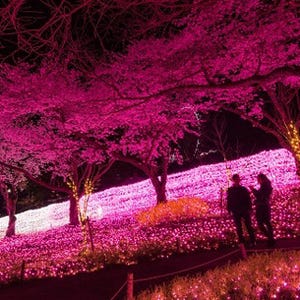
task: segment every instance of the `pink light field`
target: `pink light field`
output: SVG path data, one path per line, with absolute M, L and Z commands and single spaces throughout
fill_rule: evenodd
M 119 219 L 125 216 L 129 216 L 142 209 L 156 205 L 155 192 L 149 179 L 141 182 L 125 186 L 111 188 L 101 192 L 93 194 L 89 200 L 88 215 L 91 220 L 109 219 Z M 299 184 L 299 179 L 296 175 L 296 168 L 291 153 L 284 149 L 270 151 L 265 151 L 255 155 L 228 162 L 227 166 L 230 170 L 230 174 L 239 173 L 243 179 L 242 184 L 246 186 L 252 185 L 256 185 L 256 176 L 259 172 L 263 172 L 271 179 L 274 189 L 283 189 L 288 186 L 293 186 Z M 228 187 L 228 173 L 225 163 L 220 163 L 216 164 L 203 166 L 183 172 L 174 174 L 168 176 L 167 189 L 167 199 L 175 199 L 184 196 L 198 196 L 206 201 L 219 204 L 220 198 L 220 189 Z M 53 204 L 40 209 L 30 210 L 17 215 L 17 219 L 16 234 L 25 234 L 47 230 L 59 227 L 68 224 L 68 218 L 69 202 L 63 202 L 65 203 Z M 0 237 L 4 237 L 8 220 L 7 216 L 0 219 Z M 216 207 L 214 213 L 219 214 L 219 205 L 215 205 Z
M 96 256 L 92 260 L 82 255 L 83 238 L 80 226 L 68 226 L 68 202 L 50 205 L 41 209 L 31 210 L 17 215 L 16 237 L 4 238 L 8 218 L 0 218 L 0 234 L 1 238 L 0 249 L 0 284 L 9 282 L 19 277 L 21 267 L 24 261 L 26 266 L 24 275 L 24 279 L 47 277 L 60 277 L 81 272 L 87 272 L 103 268 L 105 264 L 116 263 L 128 264 L 137 263 L 139 258 L 144 257 L 153 259 L 171 256 L 173 253 L 194 251 L 198 249 L 216 249 L 222 246 L 235 247 L 237 243 L 234 226 L 231 218 L 225 214 L 221 215 L 220 202 L 220 189 L 228 186 L 228 172 L 224 163 L 204 166 L 168 176 L 167 195 L 169 200 L 187 196 L 197 196 L 203 199 L 209 206 L 208 216 L 185 221 L 180 220 L 171 224 L 166 223 L 158 226 L 145 227 L 136 220 L 136 212 L 156 204 L 155 194 L 149 180 L 126 186 L 112 188 L 95 194 L 90 197 L 88 213 L 91 223 Z M 243 179 L 243 185 L 256 185 L 256 175 L 260 172 L 266 173 L 273 183 L 274 189 L 272 204 L 272 216 L 276 238 L 293 238 L 300 235 L 300 214 L 298 196 L 296 187 L 300 183 L 296 175 L 296 169 L 292 155 L 286 150 L 282 150 L 268 151 L 227 163 L 232 173 L 239 173 Z M 258 233 L 258 239 L 264 238 Z

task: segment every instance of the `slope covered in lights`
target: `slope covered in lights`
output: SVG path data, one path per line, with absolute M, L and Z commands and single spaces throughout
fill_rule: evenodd
M 220 190 L 228 185 L 227 176 L 228 172 L 224 164 L 217 164 L 208 166 L 204 166 L 169 176 L 168 187 L 168 199 L 186 196 L 200 196 L 208 207 L 208 214 L 203 216 L 190 219 L 178 219 L 174 222 L 163 222 L 155 226 L 145 226 L 137 221 L 136 212 L 146 207 L 155 205 L 155 196 L 149 180 L 127 186 L 113 188 L 93 195 L 90 202 L 89 215 L 94 247 L 94 251 L 91 257 L 83 255 L 83 249 L 91 248 L 91 244 L 84 244 L 82 233 L 79 226 L 68 226 L 68 202 L 53 205 L 40 209 L 28 211 L 18 215 L 17 227 L 18 233 L 15 237 L 1 239 L 0 248 L 0 283 L 7 283 L 19 278 L 21 268 L 25 279 L 49 277 L 60 277 L 81 272 L 89 272 L 102 268 L 108 264 L 131 264 L 136 263 L 141 259 L 150 259 L 165 258 L 177 253 L 186 253 L 198 250 L 208 250 L 226 247 L 235 247 L 237 242 L 233 221 L 229 215 L 221 213 L 220 204 Z M 300 237 L 299 181 L 295 175 L 295 165 L 291 156 L 286 150 L 276 150 L 262 153 L 228 163 L 232 173 L 239 172 L 243 177 L 243 181 L 245 185 L 255 184 L 257 173 L 262 171 L 266 173 L 271 179 L 275 188 L 272 204 L 272 217 L 275 239 Z M 2 238 L 5 231 L 7 218 L 2 218 L 0 222 Z M 257 231 L 257 239 L 263 239 L 262 235 Z
M 260 172 L 264 172 L 271 180 L 275 189 L 281 189 L 287 186 L 291 186 L 299 184 L 299 180 L 296 175 L 296 170 L 294 160 L 292 156 L 287 150 L 279 149 L 280 150 L 265 151 L 255 155 L 228 162 L 227 165 L 223 163 L 202 166 L 184 172 L 173 174 L 168 177 L 167 188 L 167 199 L 173 199 L 185 196 L 198 196 L 211 203 L 220 201 L 220 189 L 228 187 L 228 172 L 225 167 L 230 169 L 231 174 L 238 173 L 242 176 L 243 180 L 242 185 L 256 185 L 256 175 Z M 152 206 L 156 203 L 154 190 L 149 179 L 141 182 L 125 186 L 116 187 L 94 194 L 90 197 L 88 211 L 89 218 L 93 220 L 106 219 L 119 219 L 124 216 L 128 216 L 141 209 Z M 34 210 L 30 210 L 17 215 L 17 223 L 16 230 L 17 234 L 24 234 L 48 230 L 68 224 L 68 213 L 69 205 L 67 201 L 59 204 L 53 204 L 46 207 Z M 7 216 L 0 219 L 0 238 L 4 236 L 8 220 Z M 218 214 L 219 205 L 215 205 L 215 209 L 214 213 Z

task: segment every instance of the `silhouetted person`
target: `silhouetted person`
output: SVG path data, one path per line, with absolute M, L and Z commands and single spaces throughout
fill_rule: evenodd
M 257 177 L 257 180 L 260 185 L 260 187 L 258 190 L 250 187 L 255 197 L 256 198 L 254 202 L 256 210 L 256 219 L 260 230 L 268 239 L 268 246 L 275 246 L 275 241 L 273 232 L 273 228 L 271 222 L 271 218 L 270 199 L 272 192 L 272 186 L 270 181 L 265 174 L 260 173 Z
M 234 174 L 232 177 L 233 185 L 228 189 L 227 194 L 227 208 L 230 213 L 232 213 L 233 219 L 236 227 L 238 238 L 240 243 L 246 243 L 243 235 L 242 224 L 242 220 L 244 220 L 247 230 L 249 234 L 251 245 L 254 246 L 255 244 L 255 239 L 254 230 L 251 223 L 251 215 L 252 205 L 249 191 L 245 187 L 240 185 L 241 180 L 238 174 Z

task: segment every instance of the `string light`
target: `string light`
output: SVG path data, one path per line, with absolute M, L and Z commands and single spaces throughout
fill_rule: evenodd
M 76 201 L 77 210 L 78 212 L 78 216 L 82 233 L 82 253 L 88 254 L 87 253 L 89 252 L 88 233 L 89 232 L 87 215 L 88 203 L 91 193 L 92 195 L 93 189 L 93 183 L 91 179 L 86 179 L 84 183 L 84 195 L 80 200 L 79 195 L 78 187 L 73 179 L 74 178 L 69 177 L 67 183 L 70 189 L 71 187 L 73 197 Z M 83 202 L 83 206 L 81 207 L 79 202 Z
M 287 138 L 290 145 L 293 151 L 293 152 L 298 160 L 299 162 L 300 160 L 300 136 L 299 131 L 294 123 L 291 121 L 287 127 L 286 125 L 287 131 Z

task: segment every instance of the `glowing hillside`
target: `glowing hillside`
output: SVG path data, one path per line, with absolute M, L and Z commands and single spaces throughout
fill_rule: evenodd
M 146 207 L 153 206 L 156 202 L 154 189 L 149 179 L 141 182 L 125 186 L 116 187 L 94 194 L 90 197 L 88 211 L 89 219 L 96 220 L 103 218 L 116 219 L 126 215 L 130 215 L 136 211 Z M 270 178 L 275 189 L 281 189 L 285 186 L 295 185 L 299 184 L 299 180 L 296 175 L 294 159 L 288 151 L 283 149 L 271 151 L 265 151 L 255 155 L 228 162 L 227 167 L 231 169 L 231 174 L 235 173 L 239 173 L 243 179 L 242 184 L 247 186 L 256 184 L 256 175 L 260 172 L 264 172 Z M 173 199 L 185 196 L 198 196 L 209 202 L 219 202 L 220 196 L 220 189 L 228 186 L 228 173 L 225 162 L 216 164 L 201 166 L 184 172 L 173 174 L 168 177 L 167 188 L 167 195 L 168 199 Z M 57 204 L 53 204 L 43 208 L 27 211 L 17 215 L 16 234 L 22 234 L 47 230 L 68 224 L 68 216 L 69 202 L 64 202 Z M 0 219 L 0 237 L 4 236 L 8 220 L 6 216 Z M 219 206 L 215 204 L 217 214 Z
M 130 264 L 137 263 L 140 258 L 154 259 L 171 256 L 176 253 L 215 249 L 222 247 L 236 247 L 237 241 L 234 225 L 231 217 L 225 213 L 221 215 L 220 198 L 220 189 L 228 187 L 228 170 L 225 164 L 221 163 L 212 165 L 199 167 L 188 171 L 170 175 L 167 187 L 168 199 L 176 199 L 181 198 L 194 199 L 198 197 L 209 210 L 191 219 L 187 219 L 179 213 L 177 220 L 173 221 L 160 223 L 156 226 L 146 226 L 138 221 L 136 212 L 156 204 L 155 195 L 149 180 L 126 186 L 117 187 L 92 195 L 89 205 L 89 214 L 94 247 L 94 254 L 99 258 L 95 260 L 83 259 L 82 254 L 83 249 L 91 248 L 91 243 L 84 240 L 80 226 L 68 226 L 68 202 L 52 205 L 42 208 L 21 213 L 17 217 L 17 236 L 1 239 L 0 248 L 0 283 L 12 281 L 19 276 L 21 267 L 25 262 L 26 268 L 24 275 L 24 279 L 47 277 L 59 277 L 80 272 L 90 272 L 112 263 Z M 227 165 L 233 173 L 237 172 L 241 174 L 245 185 L 256 184 L 256 174 L 264 171 L 272 181 L 274 188 L 272 204 L 272 221 L 274 225 L 275 238 L 295 238 L 300 236 L 299 181 L 295 174 L 295 165 L 292 157 L 285 149 L 260 153 L 256 155 L 232 161 Z M 4 235 L 7 223 L 7 218 L 0 219 L 1 237 Z M 257 239 L 263 239 L 262 235 L 257 231 Z

